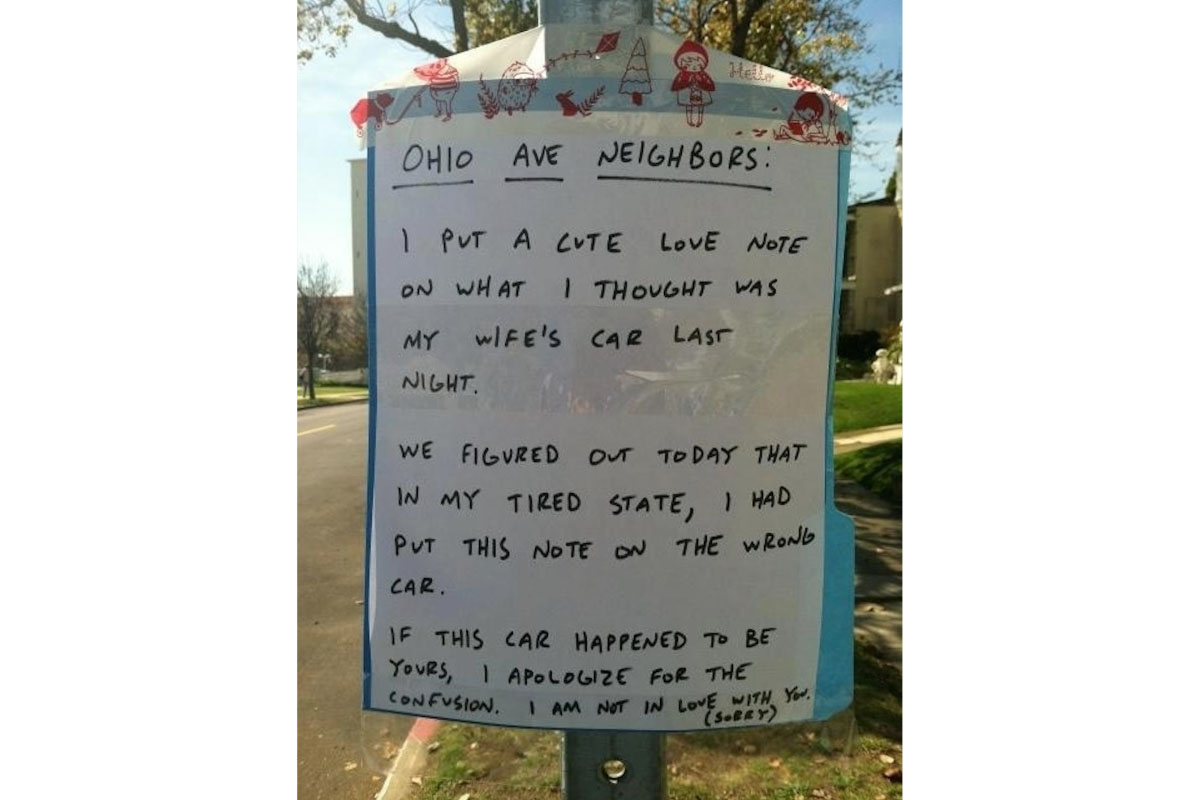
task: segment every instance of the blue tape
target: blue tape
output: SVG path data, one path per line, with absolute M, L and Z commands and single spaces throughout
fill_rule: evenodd
M 367 230 L 368 327 L 368 365 L 369 411 L 367 473 L 367 491 L 364 558 L 363 673 L 363 687 L 362 708 L 371 709 L 371 669 L 370 630 L 369 626 L 371 603 L 369 588 L 374 492 L 376 430 L 378 395 L 377 372 L 376 301 L 375 200 L 375 150 L 373 146 L 367 148 L 367 178 L 366 182 Z
M 819 720 L 826 719 L 848 707 L 853 699 L 854 526 L 851 518 L 837 510 L 834 504 L 833 433 L 832 415 L 837 333 L 839 320 L 850 164 L 850 151 L 841 150 L 838 159 L 838 210 L 832 321 L 826 414 L 825 461 L 826 495 L 825 544 L 822 619 L 813 716 Z

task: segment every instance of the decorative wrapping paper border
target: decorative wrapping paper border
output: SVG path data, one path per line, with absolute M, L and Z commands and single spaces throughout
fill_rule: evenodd
M 627 121 L 649 113 L 660 135 L 714 133 L 711 125 L 705 130 L 704 119 L 726 118 L 721 131 L 735 136 L 849 148 L 853 136 L 845 98 L 797 76 L 771 69 L 645 26 L 610 29 L 586 25 L 542 26 L 476 49 L 415 67 L 410 73 L 373 90 L 350 111 L 361 145 L 373 146 L 375 131 L 406 119 L 435 118 L 452 127 L 457 117 L 480 115 L 501 125 L 504 119 L 534 113 L 564 117 L 585 128 L 589 122 L 614 125 L 616 115 Z M 730 131 L 731 116 L 745 121 Z

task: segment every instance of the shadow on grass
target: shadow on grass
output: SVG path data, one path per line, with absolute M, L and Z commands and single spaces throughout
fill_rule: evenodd
M 870 491 L 897 507 L 902 506 L 902 441 L 892 441 L 833 457 L 836 476 L 854 480 Z

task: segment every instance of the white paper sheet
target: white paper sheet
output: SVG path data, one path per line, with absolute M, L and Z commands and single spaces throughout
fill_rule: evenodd
M 587 121 L 552 113 L 412 117 L 373 132 L 374 402 L 368 610 L 368 706 L 404 713 L 524 727 L 671 730 L 765 724 L 811 717 L 820 636 L 825 510 L 824 456 L 837 215 L 837 149 L 733 134 L 747 121 L 721 117 L 719 135 L 690 124 L 684 112 L 622 112 Z M 715 102 L 703 124 L 717 130 Z

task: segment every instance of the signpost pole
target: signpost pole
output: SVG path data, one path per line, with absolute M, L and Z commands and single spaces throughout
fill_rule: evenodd
M 566 731 L 563 738 L 562 761 L 562 783 L 564 798 L 571 800 L 655 800 L 666 797 L 664 762 L 665 737 L 662 733 L 644 732 Z
M 667 796 L 664 764 L 665 736 L 659 732 L 565 731 L 562 744 L 562 787 L 565 800 L 658 800 Z M 653 25 L 653 0 L 538 0 L 538 23 L 581 22 L 610 23 L 626 25 Z

